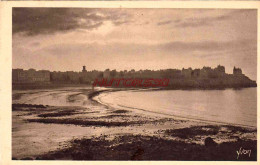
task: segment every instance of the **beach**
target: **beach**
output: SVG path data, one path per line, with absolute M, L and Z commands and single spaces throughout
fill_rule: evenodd
M 174 114 L 170 115 L 163 113 L 155 113 L 152 111 L 144 111 L 140 109 L 114 106 L 103 102 L 100 96 L 105 94 L 110 97 L 118 92 L 127 92 L 127 89 L 98 88 L 94 91 L 89 87 L 68 87 L 64 88 L 29 90 L 13 90 L 12 119 L 12 159 L 39 160 L 149 160 L 227 160 L 238 161 L 245 160 L 256 161 L 257 149 L 256 127 L 248 125 L 202 120 L 180 116 Z M 132 92 L 138 89 L 131 89 Z

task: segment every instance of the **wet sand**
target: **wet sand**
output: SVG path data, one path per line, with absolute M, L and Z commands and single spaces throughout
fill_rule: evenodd
M 18 102 L 23 96 L 29 92 L 14 92 L 12 114 L 13 118 L 12 133 L 12 155 L 13 159 L 19 159 L 64 160 L 239 160 L 256 160 L 256 128 L 249 128 L 187 120 L 177 118 L 158 115 L 148 115 L 141 112 L 122 109 L 116 109 L 96 102 L 93 98 L 102 92 L 111 92 L 109 91 L 101 91 L 93 92 L 89 89 L 76 89 L 65 100 L 71 104 L 64 106 L 49 106 L 32 104 L 28 104 L 34 101 Z M 71 106 L 78 101 L 78 97 L 83 97 L 84 94 L 89 98 L 83 102 L 83 106 Z M 251 150 L 251 155 L 241 154 L 238 158 L 237 151 L 241 149 Z M 65 93 L 72 90 L 67 89 L 61 91 Z M 62 92 L 53 90 L 52 94 L 57 93 Z M 42 91 L 29 91 L 35 93 Z

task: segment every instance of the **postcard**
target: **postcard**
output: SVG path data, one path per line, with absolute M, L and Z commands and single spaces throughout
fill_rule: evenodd
M 257 84 L 258 16 L 259 2 L 195 2 L 3 2 L 1 16 L 1 52 L 2 56 L 1 79 L 5 80 L 1 88 L 1 119 L 3 135 L 1 142 L 3 146 L 2 154 L 4 164 L 48 163 L 87 163 L 124 163 L 166 163 L 207 164 L 228 164 L 247 163 L 257 164 Z

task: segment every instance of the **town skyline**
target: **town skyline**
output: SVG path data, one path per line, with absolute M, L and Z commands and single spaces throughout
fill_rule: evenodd
M 76 72 L 80 72 L 84 70 L 87 71 L 102 71 L 100 72 L 108 70 L 110 71 L 114 70 L 119 71 L 131 71 L 133 70 L 138 71 L 149 70 L 153 71 L 168 70 L 174 70 L 191 69 L 198 69 L 207 68 L 211 68 L 213 69 L 218 67 L 219 66 L 223 66 L 220 64 L 216 65 L 218 66 L 212 67 L 208 66 L 204 66 L 199 68 L 191 68 L 193 67 L 184 68 L 184 67 L 180 69 L 178 68 L 174 68 L 158 69 L 149 69 L 145 68 L 137 70 L 133 68 L 131 69 L 118 70 L 113 68 L 107 68 L 103 70 L 96 70 L 98 69 L 88 70 L 86 67 L 86 65 L 81 66 L 81 69 L 77 70 L 78 71 L 72 70 L 65 70 L 65 72 L 71 72 L 69 71 Z M 28 70 L 32 69 L 38 71 L 44 70 L 47 71 L 58 72 L 62 72 L 64 71 L 54 70 L 43 69 L 29 68 L 11 68 L 14 69 L 19 69 Z M 234 66 L 233 68 L 240 68 L 235 66 Z M 223 67 L 225 67 L 224 65 Z
M 154 70 L 141 70 L 137 71 L 133 70 L 127 71 L 119 71 L 106 69 L 105 71 L 87 71 L 85 66 L 82 67 L 82 72 L 64 71 L 66 72 L 53 72 L 46 70 L 41 70 L 37 71 L 33 69 L 26 70 L 20 69 L 12 69 L 12 81 L 14 85 L 21 84 L 26 84 L 31 83 L 35 84 L 42 83 L 52 83 L 87 84 L 95 86 L 98 84 L 101 86 L 109 86 L 118 87 L 127 86 L 126 83 L 127 81 L 132 80 L 133 86 L 138 87 L 144 87 L 141 80 L 144 80 L 143 83 L 152 85 L 157 85 L 169 88 L 176 89 L 185 88 L 183 89 L 196 88 L 211 89 L 218 88 L 220 89 L 234 87 L 232 88 L 249 87 L 257 87 L 256 82 L 249 79 L 243 72 L 241 68 L 233 67 L 233 74 L 226 74 L 224 66 L 218 65 L 216 68 L 204 67 L 200 69 L 184 68 L 181 70 L 176 69 Z M 150 81 L 155 80 L 153 84 Z
M 217 66 L 213 67 L 208 66 L 204 66 L 199 68 L 191 68 L 193 67 L 184 68 L 184 67 L 180 69 L 179 68 L 175 68 L 157 69 L 141 69 L 137 70 L 133 68 L 128 70 L 126 69 L 122 70 L 112 69 L 111 68 L 107 68 L 103 70 L 99 70 L 95 69 L 91 70 L 88 70 L 84 64 L 81 68 L 82 69 L 76 70 L 62 70 L 64 71 L 56 70 L 41 69 L 31 68 L 12 68 L 13 70 L 17 70 L 21 69 L 26 71 L 27 70 L 43 71 L 56 72 L 74 72 L 78 73 L 83 72 L 84 68 L 86 72 L 93 72 L 95 71 L 100 72 L 104 72 L 108 70 L 108 71 L 125 72 L 130 72 L 134 70 L 136 72 L 145 71 L 149 70 L 150 71 L 158 71 L 175 70 L 180 70 L 180 71 L 184 69 L 199 70 L 203 69 L 204 68 L 209 68 L 214 69 L 218 67 L 223 65 L 218 64 Z M 223 66 L 225 70 L 225 73 L 228 74 L 233 74 L 235 68 L 243 70 L 243 68 L 237 67 L 235 66 L 233 67 L 231 72 L 227 72 L 225 66 Z M 247 75 L 243 73 L 243 74 L 247 76 Z M 251 79 L 253 80 L 255 81 L 257 80 Z M 249 76 L 250 80 L 251 78 Z

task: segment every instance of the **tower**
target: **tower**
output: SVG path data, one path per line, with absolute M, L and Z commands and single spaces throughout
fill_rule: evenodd
M 234 67 L 233 70 L 233 75 L 242 75 L 242 70 L 239 68 Z
M 87 71 L 86 70 L 86 66 L 84 64 L 82 71 L 83 72 Z

